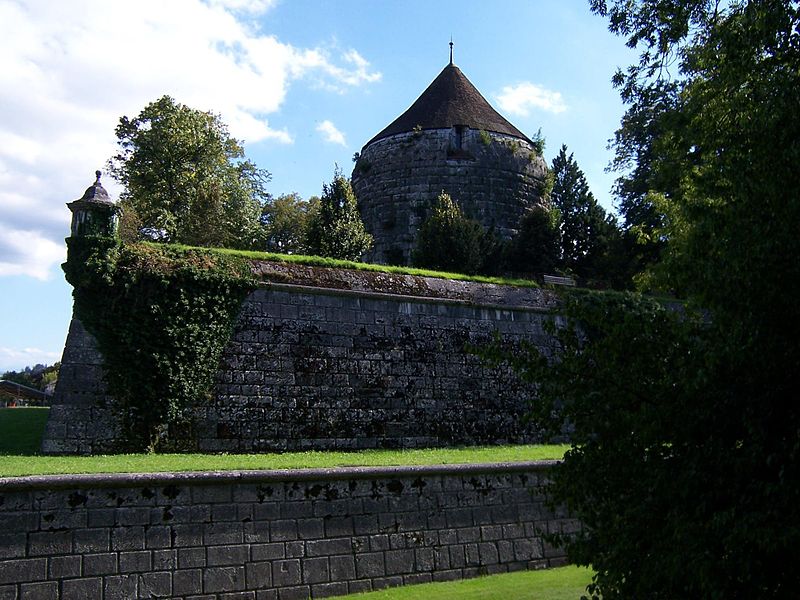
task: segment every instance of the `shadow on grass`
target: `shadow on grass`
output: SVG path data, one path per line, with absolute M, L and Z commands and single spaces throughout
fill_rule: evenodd
M 13 408 L 0 408 L 0 455 L 18 455 L 31 456 L 40 454 L 40 445 L 49 413 L 49 408 L 37 407 L 17 407 Z

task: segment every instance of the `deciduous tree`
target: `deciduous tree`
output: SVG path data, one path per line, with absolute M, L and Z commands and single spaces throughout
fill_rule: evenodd
M 218 115 L 193 109 L 177 102 L 169 96 L 165 96 L 149 104 L 133 120 L 123 115 L 116 129 L 119 152 L 108 161 L 108 168 L 114 178 L 125 186 L 121 199 L 122 207 L 134 211 L 139 222 L 139 233 L 152 239 L 194 245 L 250 248 L 258 245 L 260 205 L 268 196 L 265 186 L 271 175 L 246 159 L 240 142 L 229 135 L 227 128 Z
M 319 207 L 319 198 L 315 203 L 304 201 L 299 194 L 294 192 L 289 194 L 283 194 L 268 200 L 263 206 L 261 216 L 261 222 L 264 228 L 264 237 L 267 251 L 273 252 L 293 254 L 305 251 L 304 241 L 309 223 L 312 216 Z
M 539 383 L 538 417 L 557 431 L 569 423 L 574 445 L 554 472 L 554 500 L 565 503 L 586 527 L 567 547 L 573 560 L 596 569 L 594 594 L 603 598 L 787 598 L 796 595 L 800 580 L 796 566 L 800 533 L 800 405 L 796 400 L 800 376 L 800 238 L 796 224 L 800 221 L 800 113 L 796 97 L 800 84 L 800 9 L 797 2 L 770 0 L 730 1 L 590 0 L 592 10 L 609 18 L 611 29 L 641 51 L 640 61 L 614 78 L 629 108 L 616 138 L 617 166 L 630 168 L 623 176 L 630 205 L 623 206 L 628 226 L 638 225 L 659 247 L 649 271 L 654 286 L 676 290 L 690 302 L 681 308 L 630 295 L 566 294 L 563 309 L 568 326 L 555 329 L 554 362 L 536 352 L 521 360 L 518 353 L 499 352 L 525 376 Z

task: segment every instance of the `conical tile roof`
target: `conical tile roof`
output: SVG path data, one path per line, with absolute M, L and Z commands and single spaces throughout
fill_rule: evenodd
M 394 121 L 369 141 L 367 145 L 377 140 L 393 135 L 412 131 L 416 128 L 427 129 L 446 129 L 458 125 L 509 135 L 531 142 L 528 138 L 495 110 L 461 71 L 458 67 L 450 62 L 412 105 Z

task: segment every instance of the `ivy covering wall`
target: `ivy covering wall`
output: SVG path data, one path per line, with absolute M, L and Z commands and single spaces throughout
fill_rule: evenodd
M 111 238 L 92 236 L 68 238 L 68 261 L 62 266 L 73 289 L 75 315 L 96 339 L 105 360 L 105 377 L 110 397 L 114 397 L 122 428 L 119 450 L 128 451 L 183 449 L 191 446 L 190 408 L 209 398 L 221 354 L 230 336 L 243 299 L 257 286 L 247 260 L 200 249 L 186 249 L 146 243 L 126 244 Z

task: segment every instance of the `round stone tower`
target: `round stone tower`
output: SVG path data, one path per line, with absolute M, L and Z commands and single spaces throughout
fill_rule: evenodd
M 486 228 L 493 228 L 501 237 L 510 238 L 516 233 L 521 218 L 526 211 L 543 202 L 543 191 L 547 169 L 544 159 L 536 152 L 530 139 L 494 110 L 452 60 L 411 107 L 368 142 L 360 153 L 352 174 L 352 184 L 366 228 L 374 236 L 374 247 L 365 259 L 371 262 L 394 264 L 409 264 L 419 228 L 440 192 L 445 191 L 459 204 L 466 215 L 477 220 Z

